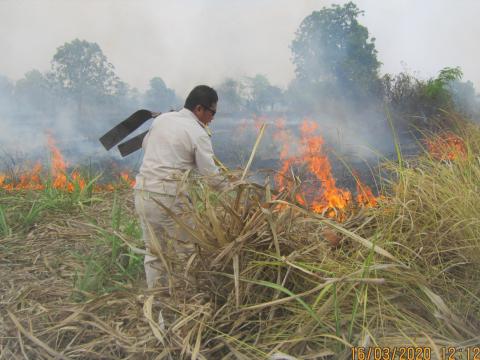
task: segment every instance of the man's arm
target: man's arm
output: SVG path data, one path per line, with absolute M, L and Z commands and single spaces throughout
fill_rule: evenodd
M 220 170 L 216 165 L 214 161 L 214 154 L 212 145 L 210 137 L 206 134 L 197 138 L 195 146 L 195 160 L 199 173 L 205 177 L 210 185 L 218 190 L 221 190 L 227 186 L 228 182 L 225 177 L 220 174 Z

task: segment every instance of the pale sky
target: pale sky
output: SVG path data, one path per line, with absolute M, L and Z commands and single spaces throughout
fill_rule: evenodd
M 285 87 L 294 75 L 289 46 L 301 21 L 313 11 L 332 4 L 332 1 L 310 0 L 180 0 L 174 1 L 156 0 L 0 0 L 0 73 L 16 81 L 31 69 L 48 70 L 56 48 L 76 38 L 98 43 L 121 79 L 143 91 L 152 77 L 159 76 L 182 97 L 188 90 L 199 83 L 216 85 L 225 77 L 253 76 L 258 73 L 266 75 L 274 84 Z M 422 78 L 435 76 L 440 69 L 447 66 L 460 66 L 464 72 L 464 79 L 473 81 L 478 92 L 480 85 L 479 55 L 480 47 L 477 37 L 480 33 L 480 0 L 359 0 L 355 3 L 366 13 L 359 21 L 369 29 L 371 36 L 375 37 L 379 60 L 384 63 L 382 72 L 397 73 L 407 68 Z M 340 5 L 346 1 L 334 1 Z

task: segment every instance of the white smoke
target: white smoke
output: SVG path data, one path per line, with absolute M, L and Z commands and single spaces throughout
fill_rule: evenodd
M 97 42 L 114 65 L 122 79 L 144 91 L 152 77 L 159 76 L 182 97 L 195 85 L 201 83 L 216 84 L 226 77 L 252 76 L 258 73 L 265 74 L 273 84 L 285 87 L 294 76 L 289 46 L 301 21 L 312 12 L 335 3 L 341 4 L 347 1 L 277 0 L 229 2 L 214 0 L 183 0 L 174 2 L 150 0 L 134 1 L 104 0 L 100 1 L 64 0 L 2 0 L 0 4 L 0 32 L 5 35 L 0 38 L 0 72 L 15 80 L 21 78 L 25 72 L 34 68 L 45 71 L 57 47 L 75 38 Z M 480 74 L 477 69 L 478 48 L 473 37 L 480 32 L 480 22 L 476 21 L 480 9 L 480 2 L 473 0 L 452 1 L 446 0 L 394 0 L 382 2 L 373 0 L 357 0 L 357 4 L 366 14 L 360 20 L 375 38 L 380 60 L 384 63 L 383 71 L 397 73 L 403 70 L 402 62 L 425 77 L 434 76 L 442 67 L 459 65 L 464 71 L 465 77 L 480 87 Z

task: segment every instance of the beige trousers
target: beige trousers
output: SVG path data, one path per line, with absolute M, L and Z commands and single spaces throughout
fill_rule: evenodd
M 182 216 L 187 207 L 178 199 L 175 196 L 165 195 L 139 190 L 135 190 L 135 208 L 139 217 L 146 249 L 152 255 L 146 255 L 144 263 L 147 285 L 150 288 L 157 286 L 165 287 L 169 287 L 171 294 L 172 286 L 178 285 L 178 280 L 192 281 L 192 277 L 184 276 L 187 261 L 194 252 L 194 245 L 190 240 L 187 232 L 180 226 L 175 221 L 167 212 L 167 211 L 155 202 L 154 199 L 160 202 L 170 209 L 186 223 L 191 226 L 191 221 L 185 220 Z

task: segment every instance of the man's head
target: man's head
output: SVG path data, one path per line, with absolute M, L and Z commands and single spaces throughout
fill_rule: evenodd
M 208 86 L 204 85 L 199 85 L 192 90 L 187 97 L 184 107 L 192 111 L 203 124 L 208 125 L 212 121 L 216 111 L 218 99 L 218 95 L 214 89 Z

